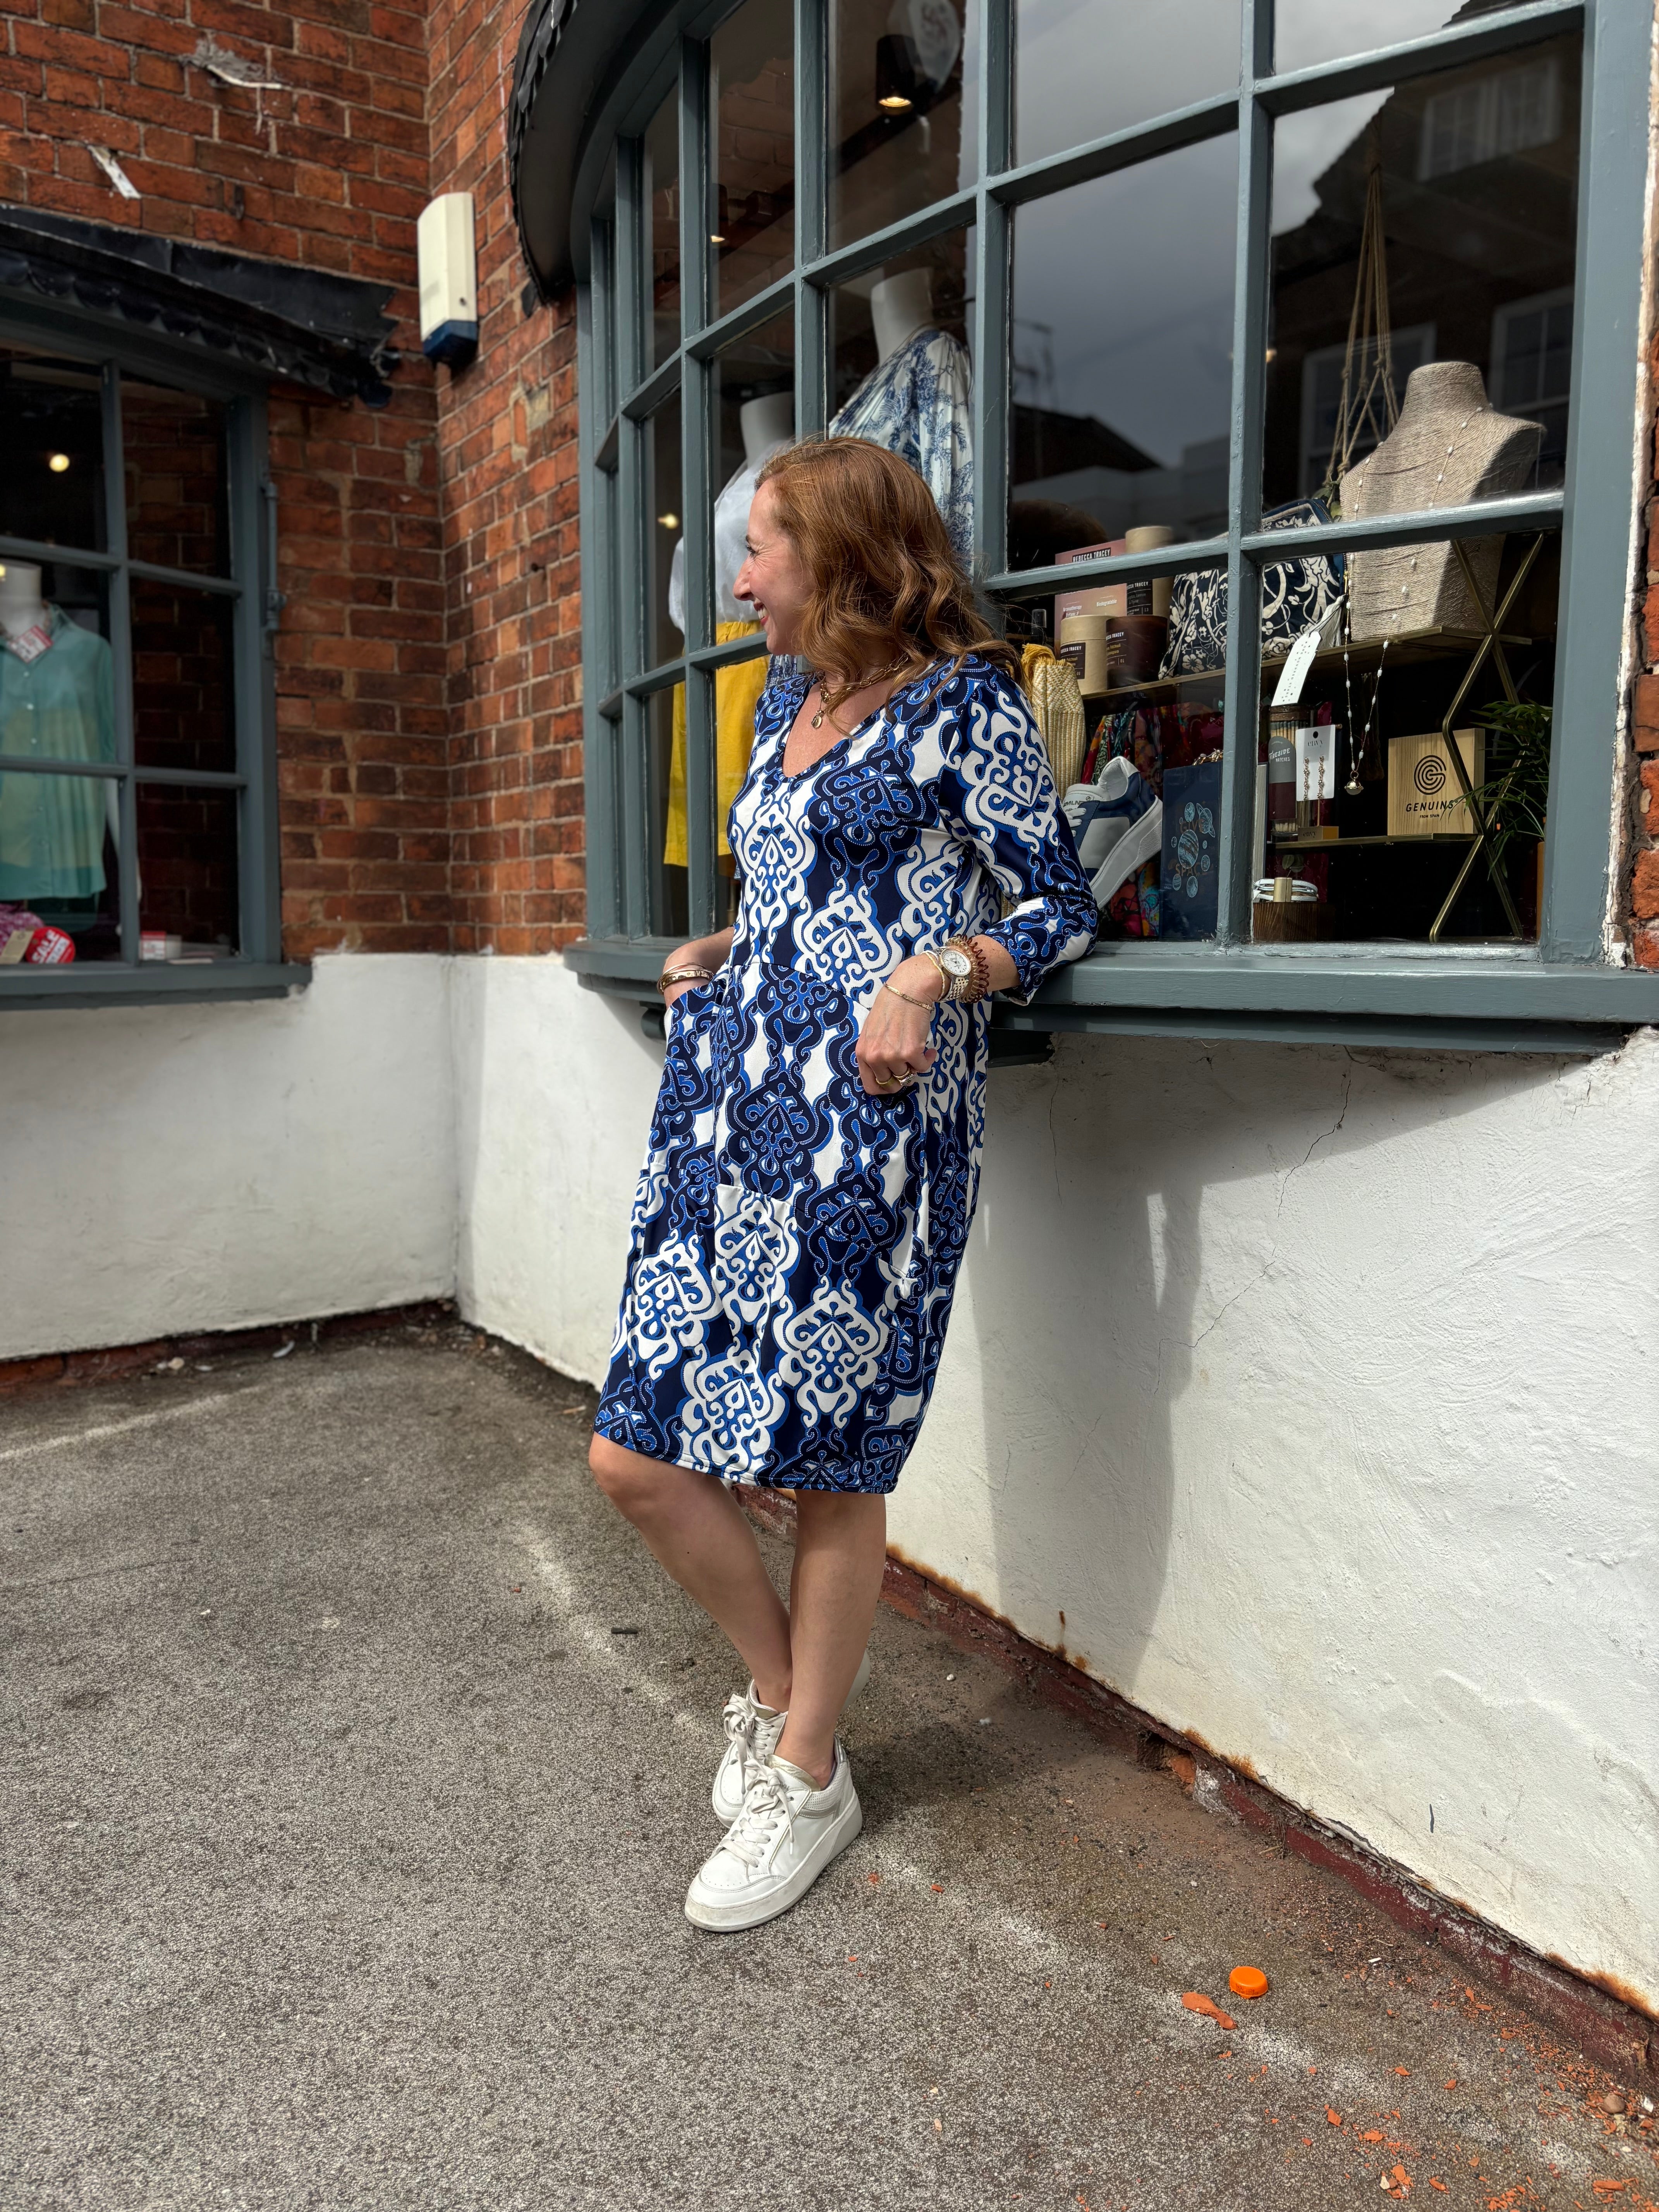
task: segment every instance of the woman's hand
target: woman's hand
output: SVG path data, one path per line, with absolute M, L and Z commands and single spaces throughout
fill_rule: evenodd
M 702 967 L 716 973 L 729 956 L 735 930 L 730 927 L 713 936 L 681 945 L 663 963 L 663 973 L 681 967 Z M 665 1009 L 671 1006 L 688 991 L 703 987 L 696 981 L 687 981 L 672 986 L 661 994 Z
M 938 1056 L 929 1041 L 933 1008 L 943 994 L 943 979 L 932 962 L 919 957 L 902 962 L 887 980 L 893 988 L 879 990 L 861 1027 L 856 1053 L 862 1085 L 868 1096 L 892 1097 L 911 1076 L 928 1071 Z

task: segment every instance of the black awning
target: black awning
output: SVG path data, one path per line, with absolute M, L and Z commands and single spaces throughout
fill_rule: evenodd
M 642 42 L 673 13 L 674 0 L 530 0 L 517 51 L 508 112 L 508 156 L 514 210 L 522 251 L 538 291 L 545 300 L 571 280 L 580 258 L 572 237 L 573 203 L 579 165 L 585 151 L 590 121 Z
M 384 313 L 391 288 L 340 276 L 214 250 L 133 229 L 106 226 L 0 203 L 0 288 L 27 289 L 179 339 L 276 376 L 378 408 L 391 398 L 387 380 L 401 357 L 387 343 L 396 325 Z

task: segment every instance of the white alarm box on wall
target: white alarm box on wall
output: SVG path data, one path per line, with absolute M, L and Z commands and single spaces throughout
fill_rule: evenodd
M 422 349 L 428 359 L 457 367 L 469 362 L 477 351 L 478 331 L 473 196 L 459 191 L 442 195 L 429 203 L 416 221 L 420 330 Z

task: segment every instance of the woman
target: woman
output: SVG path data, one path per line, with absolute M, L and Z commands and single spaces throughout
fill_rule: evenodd
M 928 489 L 905 462 L 862 440 L 828 438 L 786 448 L 760 474 L 736 596 L 752 604 L 771 654 L 800 656 L 814 672 L 775 681 L 759 702 L 749 775 L 732 809 L 728 837 L 744 881 L 738 926 L 678 950 L 659 978 L 670 1010 L 665 1068 L 635 1207 L 627 1282 L 590 1459 L 597 1480 L 675 1578 L 714 1616 L 751 1671 L 749 1689 L 729 1700 L 714 1806 L 730 1829 L 690 1887 L 687 1917 L 707 1928 L 751 1927 L 789 1908 L 861 1827 L 861 1809 L 836 1726 L 860 1670 L 885 1562 L 885 1502 L 925 1417 L 976 1194 L 990 990 L 1027 997 L 1049 969 L 1090 949 L 1097 917 L 1007 645 L 982 623 Z M 788 1610 L 779 1601 L 730 1482 L 791 1489 L 798 1531 Z

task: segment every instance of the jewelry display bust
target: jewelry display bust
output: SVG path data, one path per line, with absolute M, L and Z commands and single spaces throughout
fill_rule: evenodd
M 1542 432 L 1540 425 L 1500 414 L 1490 406 L 1480 368 L 1470 362 L 1427 363 L 1411 373 L 1397 425 L 1376 449 L 1344 477 L 1341 488 L 1342 516 L 1349 520 L 1467 503 L 1521 490 L 1535 462 Z M 1350 555 L 1350 619 L 1352 641 L 1365 643 L 1436 629 L 1478 630 L 1482 622 L 1450 542 Z M 1495 537 L 1464 542 L 1470 563 L 1489 608 L 1493 603 L 1504 539 Z

